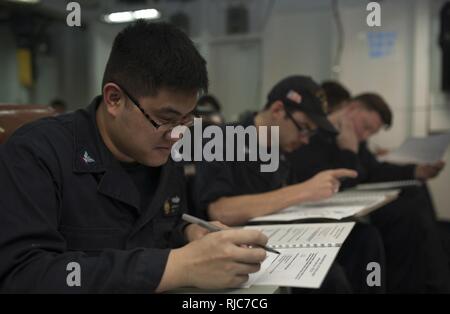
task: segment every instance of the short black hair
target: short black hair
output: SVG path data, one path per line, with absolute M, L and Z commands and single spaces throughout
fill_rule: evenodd
M 351 95 L 348 89 L 338 82 L 329 80 L 331 81 L 325 81 L 320 85 L 325 92 L 330 112 L 331 112 L 339 108 L 342 103 L 351 99 Z
M 185 33 L 169 23 L 161 22 L 156 23 L 143 20 L 139 20 L 128 26 L 116 36 L 103 77 L 102 88 L 108 83 L 112 82 L 121 85 L 135 97 L 150 96 L 155 96 L 160 88 L 165 88 L 182 92 L 207 92 L 208 86 L 208 77 L 205 60 L 199 53 L 192 42 Z
M 387 103 L 381 96 L 375 93 L 363 93 L 353 98 L 353 101 L 357 101 L 361 103 L 367 110 L 374 111 L 379 114 L 382 121 L 387 128 L 391 127 L 393 122 L 393 116 L 392 112 Z
M 53 108 L 60 108 L 64 110 L 68 109 L 67 108 L 67 106 L 65 102 L 64 101 L 64 100 L 57 98 L 59 99 L 55 99 L 51 101 L 50 106 Z

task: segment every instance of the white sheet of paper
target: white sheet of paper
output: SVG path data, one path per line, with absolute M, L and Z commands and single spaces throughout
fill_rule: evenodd
M 350 233 L 355 224 L 353 221 L 346 223 L 297 224 L 281 225 L 272 225 L 250 226 L 245 227 L 245 229 L 256 229 L 260 230 L 269 238 L 268 246 L 275 248 L 282 254 L 268 253 L 266 259 L 262 264 L 260 271 L 251 275 L 249 280 L 246 285 L 248 287 L 252 285 L 275 285 L 289 287 L 312 288 L 320 288 L 321 285 L 342 245 Z
M 336 194 L 336 197 L 346 198 L 361 197 L 374 197 L 378 196 L 393 197 L 397 197 L 401 193 L 401 189 L 391 188 L 393 189 L 385 189 L 377 190 L 379 189 L 369 190 L 362 190 L 352 189 Z
M 409 138 L 399 147 L 395 149 L 388 154 L 379 158 L 380 161 L 384 161 L 398 163 L 432 164 L 442 160 L 447 149 L 450 144 L 450 132 L 444 134 L 436 135 L 432 135 L 425 138 Z
M 339 251 L 339 247 L 332 247 L 328 248 L 317 248 L 279 249 L 281 255 L 269 254 L 263 264 L 263 270 L 257 273 L 252 284 L 257 286 L 260 285 L 275 285 L 289 287 L 312 288 L 316 289 L 320 287 L 332 264 Z
M 342 196 L 338 194 L 331 199 L 312 203 L 306 203 L 290 207 L 282 210 L 278 213 L 254 218 L 249 221 L 254 222 L 287 221 L 301 220 L 305 219 L 322 218 L 340 220 L 344 218 L 351 217 L 368 208 L 374 207 L 385 202 L 386 200 L 386 196 L 381 194 L 369 196 L 353 196 L 355 197 Z
M 395 189 L 411 186 L 419 186 L 423 184 L 420 181 L 416 180 L 408 180 L 404 181 L 395 181 L 387 182 L 369 183 L 357 185 L 355 188 L 356 191 L 377 191 Z
M 269 238 L 268 245 L 269 246 L 276 249 L 296 246 L 299 247 L 321 247 L 338 246 L 342 245 L 354 226 L 355 222 L 347 222 L 343 223 L 315 223 L 297 224 L 275 225 L 247 226 L 245 229 L 253 229 L 260 230 Z

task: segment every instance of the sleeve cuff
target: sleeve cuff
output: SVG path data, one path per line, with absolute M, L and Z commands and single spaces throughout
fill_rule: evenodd
M 137 291 L 135 292 L 154 293 L 158 287 L 164 273 L 170 252 L 170 249 L 145 249 L 140 255 L 136 263 L 136 267 L 135 278 L 130 278 L 131 281 L 136 283 Z

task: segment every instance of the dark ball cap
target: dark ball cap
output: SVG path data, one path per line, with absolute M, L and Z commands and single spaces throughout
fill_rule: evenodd
M 339 133 L 332 124 L 331 124 L 327 118 L 326 112 L 327 110 L 326 99 L 321 99 L 324 94 L 321 88 L 311 77 L 303 76 L 290 76 L 277 83 L 269 93 L 268 98 L 269 103 L 272 103 L 276 101 L 281 101 L 288 107 L 294 108 L 305 113 L 319 128 L 332 133 Z

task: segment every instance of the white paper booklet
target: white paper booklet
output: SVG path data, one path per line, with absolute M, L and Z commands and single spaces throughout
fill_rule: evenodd
M 277 213 L 256 218 L 249 220 L 252 222 L 284 222 L 309 219 L 330 219 L 339 220 L 354 216 L 363 216 L 383 206 L 393 200 L 398 196 L 399 191 L 393 190 L 376 193 L 371 193 L 353 191 L 339 193 L 327 200 L 317 202 L 305 203 L 284 209 Z
M 244 228 L 249 229 L 256 229 L 260 230 L 269 237 L 268 246 L 278 250 L 281 254 L 268 253 L 266 259 L 263 263 L 261 269 L 258 273 L 251 275 L 248 285 L 275 285 L 287 287 L 314 288 L 320 288 L 320 287 L 339 251 L 342 245 L 353 228 L 354 222 L 346 223 L 306 224 L 249 226 Z
M 356 186 L 354 190 L 359 191 L 366 191 L 364 192 L 373 191 L 377 191 L 395 189 L 412 186 L 421 186 L 423 182 L 416 180 L 405 180 L 403 181 L 396 181 L 384 182 L 370 183 L 360 184 Z

